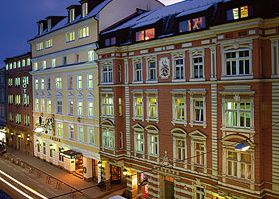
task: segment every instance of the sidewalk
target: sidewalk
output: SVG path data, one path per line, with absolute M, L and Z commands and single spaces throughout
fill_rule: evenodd
M 63 170 L 56 166 L 52 165 L 49 163 L 37 158 L 26 154 L 20 151 L 7 147 L 8 154 L 9 154 L 29 165 L 47 174 L 48 175 L 61 181 L 67 185 L 74 188 L 75 189 L 81 189 L 86 188 L 92 186 L 96 186 L 82 191 L 85 194 L 91 198 L 94 198 L 103 199 L 111 197 L 115 195 L 121 195 L 125 189 L 124 187 L 118 186 L 114 187 L 112 190 L 106 191 L 101 191 L 99 187 L 96 187 L 97 183 L 93 182 L 87 182 Z M 61 193 L 62 194 L 65 192 Z

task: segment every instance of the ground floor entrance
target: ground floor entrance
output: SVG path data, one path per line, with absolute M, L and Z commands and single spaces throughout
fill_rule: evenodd
M 164 183 L 165 187 L 164 185 L 165 189 L 164 190 L 165 192 L 165 197 L 163 198 L 168 199 L 174 199 L 174 178 L 167 176 L 165 176 Z

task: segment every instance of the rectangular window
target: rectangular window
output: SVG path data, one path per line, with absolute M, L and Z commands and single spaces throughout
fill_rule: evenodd
M 25 67 L 26 63 L 24 58 L 22 61 L 22 67 Z
M 93 103 L 94 102 L 88 102 L 88 117 L 94 117 Z M 93 99 L 92 98 L 92 100 L 93 100 Z
M 34 71 L 38 70 L 38 63 L 36 62 L 35 61 L 33 66 L 34 66 L 33 70 L 34 68 Z
M 56 107 L 56 111 L 58 114 L 62 114 L 62 99 L 61 99 L 57 100 L 56 104 L 57 102 Z
M 105 46 L 111 46 L 116 44 L 116 37 L 111 37 L 113 38 L 109 38 L 105 39 Z
M 118 107 L 119 105 L 119 116 L 122 116 L 122 98 L 119 98 L 118 103 L 119 101 Z
M 115 146 L 115 133 L 111 131 L 104 130 L 103 133 L 103 141 L 102 139 L 103 143 L 103 146 L 107 148 L 114 148 Z
M 177 160 L 181 160 L 184 161 L 186 157 L 185 158 L 186 150 L 186 146 L 185 139 L 181 138 L 181 139 L 176 138 L 175 140 L 176 144 L 176 158 Z
M 13 113 L 9 112 L 9 121 L 12 122 L 13 120 Z
M 70 23 L 74 21 L 75 19 L 75 9 L 70 9 L 69 12 L 69 21 Z
M 14 79 L 10 78 L 8 80 L 8 87 L 12 87 L 13 85 L 13 80 Z
M 37 43 L 36 46 L 36 50 L 38 51 L 43 50 L 43 42 L 39 42 L 41 43 Z
M 148 75 L 149 81 L 153 81 L 156 80 L 156 62 L 154 61 L 150 61 L 148 64 Z
M 67 56 L 63 56 L 63 65 L 67 65 Z
M 8 104 L 13 104 L 13 95 L 8 95 Z
M 157 102 L 157 97 L 148 97 L 148 118 L 151 119 L 157 119 L 158 117 Z
M 30 124 L 30 116 L 29 115 L 25 115 L 24 120 L 24 125 L 29 126 Z
M 21 103 L 21 96 L 19 95 L 15 95 L 15 105 L 20 105 Z
M 25 94 L 23 94 L 23 104 L 24 106 L 28 106 L 29 104 L 29 95 Z
M 39 26 L 39 35 L 43 33 L 43 23 L 40 23 Z
M 151 155 L 155 155 L 157 156 L 159 152 L 158 149 L 159 144 L 158 141 L 158 136 L 156 135 L 149 135 L 149 154 Z
M 62 78 L 60 77 L 56 77 L 56 90 L 62 90 Z
M 95 55 L 94 50 L 90 50 L 89 52 L 88 50 L 88 62 L 91 62 L 95 60 Z
M 88 3 L 86 2 L 82 4 L 82 17 L 86 17 L 88 13 Z
M 204 165 L 205 163 L 205 147 L 204 143 L 198 142 L 194 142 L 194 148 L 195 164 L 200 165 Z
M 181 80 L 185 78 L 184 75 L 184 62 L 182 58 L 178 58 L 180 59 L 175 59 L 174 62 L 175 63 L 174 70 L 174 79 Z
M 78 115 L 81 116 L 83 115 L 83 102 L 79 101 L 78 104 Z
M 77 89 L 80 89 L 81 91 L 82 87 L 82 75 L 78 75 L 77 78 Z
M 226 122 L 226 126 L 229 127 L 230 127 L 251 128 L 251 104 L 252 103 L 243 101 L 244 102 L 226 102 L 225 108 Z
M 194 121 L 195 122 L 203 122 L 204 120 L 204 103 L 202 99 L 194 99 L 193 102 L 194 104 L 193 109 L 194 119 L 193 117 Z
M 91 74 L 87 75 L 87 89 L 93 89 L 93 76 L 94 75 Z
M 16 123 L 19 124 L 21 123 L 21 114 L 16 114 Z
M 194 78 L 203 78 L 203 57 L 201 56 L 196 56 L 198 57 L 193 57 L 193 64 Z
M 243 18 L 246 18 L 252 15 L 252 10 L 250 6 L 248 8 L 248 5 L 244 5 L 246 6 L 243 6 L 227 10 L 227 21 L 235 20 Z
M 20 85 L 20 81 L 21 83 L 20 77 L 16 77 L 15 80 L 15 87 L 19 87 Z
M 89 144 L 94 144 L 95 142 L 94 133 L 94 129 L 89 129 Z
M 179 31 L 180 33 L 185 32 L 186 32 L 202 29 L 206 28 L 206 19 L 203 15 L 203 17 L 200 17 L 189 19 L 179 22 Z
M 102 116 L 114 117 L 112 116 L 114 116 L 113 103 L 114 105 L 113 101 L 113 97 L 103 97 L 102 100 Z
M 174 100 L 174 120 L 177 121 L 185 121 L 186 119 L 185 114 L 186 116 L 185 103 L 185 98 L 183 97 L 175 97 Z
M 51 30 L 51 26 L 52 25 L 51 21 L 52 23 L 51 19 L 48 19 L 47 22 L 47 30 L 50 31 Z
M 63 124 L 61 123 L 57 123 L 57 136 L 62 137 L 63 137 Z
M 45 79 L 41 79 L 41 90 L 44 90 L 45 88 Z
M 140 81 L 142 81 L 142 65 L 139 61 L 138 63 L 135 63 L 134 66 L 134 80 L 135 82 Z
M 52 67 L 56 67 L 56 59 L 54 57 L 52 60 Z
M 45 60 L 43 61 L 42 62 L 42 69 L 46 69 L 46 60 Z
M 37 98 L 35 98 L 35 111 L 39 111 L 39 99 Z
M 110 65 L 106 65 L 102 67 L 102 82 L 112 82 L 112 78 L 113 74 L 112 76 L 113 71 L 112 70 L 112 66 Z
M 22 62 L 18 61 L 17 66 L 19 69 L 21 67 L 21 63 Z
M 51 78 L 47 78 L 47 90 L 51 90 Z
M 79 127 L 79 140 L 80 142 L 84 142 L 84 131 L 83 127 Z
M 74 102 L 72 100 L 70 101 L 69 102 L 69 114 L 72 115 L 73 115 L 74 106 Z
M 71 90 L 73 89 L 73 76 L 68 76 L 68 89 Z
M 48 99 L 47 102 L 47 112 L 51 113 L 51 99 Z
M 196 197 L 194 198 L 199 199 L 205 199 L 205 192 L 203 187 L 196 187 L 196 192 L 195 193 Z
M 75 54 L 75 63 L 79 63 L 79 54 Z
M 79 39 L 81 39 L 89 36 L 89 27 L 87 26 L 88 27 L 84 27 L 80 29 L 79 30 Z
M 41 111 L 44 112 L 45 112 L 45 99 L 43 98 L 41 98 Z
M 137 118 L 141 118 L 139 119 L 143 118 L 143 97 L 141 96 L 136 96 L 138 97 L 134 97 L 134 117 Z
M 50 40 L 46 40 L 45 45 L 46 50 L 47 48 L 51 48 L 52 46 L 52 39 L 48 39 Z
M 70 133 L 69 132 L 70 135 L 70 139 L 74 139 L 74 125 L 69 125 L 69 129 Z
M 247 153 L 231 151 L 227 151 L 227 173 L 229 176 L 233 176 L 239 178 L 247 179 L 251 179 L 251 167 L 252 159 L 251 154 Z
M 226 75 L 231 76 L 245 75 L 249 75 L 250 73 L 250 63 L 249 54 L 249 50 L 241 50 L 243 51 L 239 51 L 229 52 L 225 53 L 226 72 Z
M 147 29 L 140 31 L 136 32 L 136 41 L 142 41 L 151 39 L 155 38 L 155 28 L 150 28 L 152 29 Z
M 136 141 L 135 146 L 136 152 L 143 153 L 144 151 L 144 134 L 139 132 L 135 132 L 135 143 Z
M 66 42 L 70 42 L 75 40 L 75 31 L 71 31 L 71 32 L 66 33 Z
M 13 68 L 16 69 L 17 67 L 17 62 L 13 62 Z
M 31 63 L 31 59 L 29 57 L 27 60 L 27 66 L 30 66 Z
M 10 70 L 13 69 L 13 66 L 11 62 L 9 65 L 9 68 Z

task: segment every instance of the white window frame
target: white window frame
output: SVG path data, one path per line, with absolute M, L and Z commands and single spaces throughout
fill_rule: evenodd
M 70 124 L 68 125 L 69 127 L 68 126 L 69 134 L 69 139 L 74 140 L 75 134 L 74 128 L 74 124 Z M 73 127 L 73 131 L 71 131 L 71 127 Z M 72 135 L 73 132 L 73 137 Z
M 62 81 L 62 77 L 61 76 L 57 76 L 56 78 L 55 76 L 55 86 L 56 90 L 62 90 L 63 88 Z M 61 81 L 58 81 L 59 80 Z
M 37 91 L 39 90 L 39 79 L 35 78 L 34 81 L 34 90 Z
M 146 60 L 146 64 L 147 78 L 146 82 L 149 83 L 154 83 L 158 82 L 157 71 L 157 66 L 156 57 L 154 56 L 150 57 L 147 57 Z M 151 70 L 154 70 L 155 79 L 151 79 Z M 150 63 L 153 62 L 155 63 L 155 68 L 151 69 L 150 67 Z
M 77 83 L 76 89 L 78 90 L 82 90 L 83 88 L 83 75 L 82 74 L 78 74 L 76 77 L 76 85 Z M 78 78 L 82 77 L 81 78 L 81 79 Z M 81 86 L 80 84 L 81 82 Z
M 133 83 L 143 83 L 143 68 L 142 59 L 140 58 L 136 58 L 138 59 L 134 59 L 133 62 Z M 139 65 L 140 63 L 141 69 L 138 69 L 136 68 L 138 63 Z M 137 79 L 138 75 L 137 74 L 138 71 L 140 75 L 140 79 Z
M 94 118 L 94 100 L 93 95 L 92 97 L 88 97 L 87 100 L 87 116 L 90 118 Z M 92 115 L 90 115 L 90 109 L 92 109 Z M 92 103 L 92 107 L 89 106 L 90 103 Z
M 185 127 L 187 124 L 187 112 L 186 95 L 186 90 L 177 91 L 179 90 L 175 91 L 171 91 L 172 95 L 172 120 L 171 122 L 173 125 L 178 124 L 184 124 Z M 183 108 L 184 110 L 184 119 L 178 119 L 177 116 L 177 109 L 179 108 Z M 179 99 L 183 99 L 184 101 L 184 106 L 177 106 L 176 104 L 176 100 Z
M 176 52 L 178 53 L 173 53 L 172 56 L 172 67 L 173 65 L 172 70 L 173 71 L 172 80 L 174 82 L 181 82 L 185 81 L 186 76 L 185 67 L 185 52 Z M 183 69 L 183 78 L 176 78 L 176 60 L 179 60 L 177 59 L 181 59 L 183 60 L 183 64 L 178 66 Z
M 204 70 L 205 72 L 204 55 L 204 49 L 200 50 L 194 49 L 196 50 L 189 51 L 190 57 L 190 81 L 204 81 L 205 79 L 205 74 Z M 197 64 L 198 66 L 202 65 L 202 69 L 203 69 L 202 73 L 202 77 L 200 77 L 196 78 L 195 75 L 195 67 Z M 201 58 L 202 60 L 202 62 L 197 63 L 199 64 L 194 63 L 194 59 L 196 59 L 197 58 Z M 201 71 L 197 72 L 200 74 L 199 72 Z
M 79 39 L 81 39 L 89 37 L 90 33 L 89 35 L 89 26 L 87 26 L 79 28 L 78 32 L 79 34 Z
M 35 111 L 37 111 L 38 113 L 39 109 L 39 98 L 40 97 L 36 96 L 35 95 L 34 106 Z
M 134 93 L 133 96 L 133 120 L 137 120 L 136 119 L 144 121 L 144 103 L 143 92 L 139 92 L 141 93 Z M 137 107 L 141 107 L 142 111 L 142 116 L 140 116 L 136 115 L 137 111 Z M 142 103 L 140 106 L 137 102 L 137 98 L 141 98 L 142 102 Z
M 54 102 L 56 102 L 55 107 L 56 105 L 56 114 L 63 114 L 63 98 L 61 97 L 56 97 L 56 101 Z M 61 101 L 62 102 L 61 109 L 62 109 L 61 113 L 59 112 L 58 111 L 58 102 Z
M 112 84 L 113 82 L 113 67 L 112 62 L 105 62 L 107 63 L 102 63 L 101 66 L 101 83 L 104 84 Z M 107 70 L 104 70 L 105 69 Z
M 95 145 L 95 134 L 94 127 L 92 127 L 88 126 L 87 131 L 88 129 L 88 134 L 87 132 L 88 136 L 88 144 Z M 90 142 L 90 130 L 93 130 L 93 143 Z
M 158 101 L 158 91 L 145 91 L 146 95 L 147 93 L 146 98 L 146 111 L 147 115 L 146 113 L 147 116 L 146 121 L 154 121 L 158 123 L 159 121 L 159 111 L 158 106 L 159 108 Z M 151 98 L 155 98 L 156 100 L 156 104 L 155 106 L 157 117 L 151 118 L 153 117 L 150 117 L 149 113 L 150 107 L 151 109 L 151 104 L 149 104 L 149 102 Z
M 47 111 L 48 113 L 51 113 L 51 106 L 52 106 L 52 101 L 51 101 L 51 97 L 47 97 Z M 49 101 L 51 103 L 49 108 Z M 50 108 L 50 109 L 49 109 Z
M 103 148 L 114 150 L 115 148 L 115 131 L 111 129 L 103 128 L 102 131 L 102 144 Z M 105 145 L 105 139 L 104 132 L 107 132 L 111 134 L 111 135 L 105 137 L 108 137 L 108 145 Z M 112 140 L 113 146 L 110 144 L 111 138 Z
M 77 101 L 77 116 L 83 116 L 83 114 L 84 110 L 83 112 L 84 106 L 83 99 L 82 98 L 78 98 Z M 80 107 L 80 102 L 81 104 L 81 110 Z
M 95 61 L 95 54 L 94 50 L 89 50 L 88 53 L 88 62 L 92 62 Z
M 64 129 L 63 131 L 64 127 L 63 122 L 61 121 L 56 121 L 56 123 L 57 135 L 55 136 L 59 137 L 63 137 L 64 135 Z M 59 135 L 59 131 L 62 131 L 62 135 Z M 62 125 L 62 128 L 60 128 L 61 126 L 59 125 Z
M 93 73 L 89 73 L 91 74 L 87 74 L 87 79 L 86 77 L 87 81 L 87 89 L 89 90 L 93 90 L 94 86 L 94 77 Z M 90 86 L 90 81 L 93 81 L 91 82 L 92 84 L 91 88 Z M 92 74 L 92 79 L 89 79 L 89 78 Z
M 207 124 L 206 117 L 206 100 L 205 95 L 206 91 L 202 89 L 199 92 L 199 89 L 196 89 L 196 91 L 188 91 L 189 94 L 190 92 L 190 123 L 189 123 L 191 127 L 196 126 L 203 126 L 203 128 L 206 128 Z M 196 100 L 198 101 L 202 101 L 203 103 L 203 121 L 196 121 L 195 116 L 195 104 L 194 104 Z
M 79 142 L 83 142 L 84 144 L 85 140 L 85 136 L 84 129 L 85 129 L 84 126 L 78 125 L 78 140 Z M 82 128 L 83 135 L 83 139 L 81 139 L 80 134 L 81 132 L 80 131 Z
M 52 62 L 52 68 L 56 67 L 56 58 L 53 58 L 51 64 Z
M 39 79 L 41 80 L 40 85 L 40 87 L 42 91 L 45 90 L 45 79 L 43 78 Z
M 171 132 L 173 136 L 173 155 L 175 162 L 174 164 L 176 165 L 176 162 L 186 163 L 187 155 L 187 135 L 185 131 L 179 128 L 176 128 L 171 131 Z M 181 158 L 179 160 L 179 154 L 178 156 L 179 150 L 177 149 L 183 149 L 183 147 L 181 146 L 177 146 L 177 141 L 181 141 L 184 142 L 184 155 L 182 150 L 182 153 L 180 150 L 180 154 Z
M 115 110 L 114 105 L 114 96 L 111 94 L 103 94 L 101 98 L 101 109 L 102 117 L 113 118 L 114 118 L 114 108 Z M 106 98 L 108 98 L 112 100 L 112 104 L 106 104 L 107 107 L 108 105 L 108 110 L 111 106 L 112 108 L 112 115 L 107 115 L 109 114 L 104 113 L 104 105 L 103 100 Z

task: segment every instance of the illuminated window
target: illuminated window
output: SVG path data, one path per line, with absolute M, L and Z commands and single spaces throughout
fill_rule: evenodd
M 103 136 L 102 143 L 103 141 L 103 146 L 107 148 L 114 148 L 115 146 L 115 133 L 113 131 L 103 130 L 103 131 L 102 135 L 103 134 L 102 138 Z
M 70 23 L 74 21 L 75 19 L 75 10 L 74 9 L 70 9 L 69 14 L 69 21 Z
M 46 41 L 45 44 L 45 48 L 48 49 L 46 48 L 51 48 L 52 46 L 52 39 L 50 39 Z
M 93 89 L 93 75 L 92 74 L 88 74 L 87 77 L 87 89 Z
M 82 38 L 84 38 L 89 36 L 89 27 L 88 26 L 86 27 L 80 28 L 79 31 L 79 36 L 80 40 Z
M 89 128 L 88 132 L 89 138 L 89 144 L 94 144 L 95 143 L 94 130 L 93 128 Z
M 33 67 L 34 65 L 34 71 L 38 70 L 38 63 L 36 62 L 35 61 Z
M 49 32 L 51 29 L 51 19 L 48 19 L 47 24 L 47 28 Z
M 66 42 L 70 42 L 75 40 L 75 31 L 71 31 L 71 32 L 66 33 Z
M 45 69 L 46 69 L 46 60 L 42 61 L 42 68 Z
M 72 115 L 73 115 L 74 105 L 73 99 L 70 99 L 68 103 L 69 103 L 69 108 L 68 109 L 69 113 L 67 114 Z
M 13 80 L 14 79 L 10 78 L 8 80 L 8 87 L 12 87 L 13 85 Z
M 39 42 L 41 43 L 37 43 L 36 46 L 36 50 L 38 51 L 43 50 L 43 42 Z
M 35 90 L 39 90 L 39 80 L 37 79 L 35 79 Z
M 25 60 L 26 59 L 22 60 L 22 67 L 25 67 L 26 63 Z
M 103 96 L 102 99 L 102 116 L 113 117 L 114 115 L 114 108 L 113 97 L 111 96 Z
M 228 21 L 233 20 L 235 20 L 248 17 L 251 16 L 252 12 L 252 10 L 250 6 L 246 5 L 244 6 L 243 6 L 227 10 L 227 19 Z
M 50 114 L 51 110 L 51 99 L 47 99 L 47 112 L 49 112 Z
M 90 50 L 89 52 L 88 50 L 88 62 L 91 62 L 95 60 L 95 57 L 94 50 Z
M 20 77 L 16 77 L 15 80 L 15 87 L 19 87 L 20 85 Z
M 74 125 L 69 125 L 69 135 L 70 139 L 74 139 Z
M 13 62 L 13 69 L 16 69 L 17 67 L 17 62 Z
M 39 111 L 39 99 L 37 98 L 35 98 L 35 111 Z
M 93 117 L 94 116 L 93 103 L 94 102 L 88 102 L 88 117 Z M 92 98 L 92 100 L 93 100 L 93 99 Z
M 16 123 L 19 124 L 21 123 L 21 114 L 16 114 Z
M 39 34 L 42 34 L 43 32 L 43 23 L 40 23 L 39 26 Z
M 185 97 L 181 96 L 182 97 L 176 96 L 173 98 L 174 102 L 173 106 L 174 110 L 173 108 L 174 113 L 173 114 L 173 118 L 174 122 L 182 122 L 186 121 L 186 112 Z
M 41 80 L 41 90 L 44 90 L 45 88 L 45 79 L 43 77 Z
M 134 65 L 134 80 L 135 82 L 139 82 L 142 81 L 142 66 L 141 62 L 135 62 Z
M 83 127 L 78 127 L 78 137 L 80 142 L 84 142 L 84 131 Z
M 18 61 L 17 66 L 19 69 L 21 66 L 21 61 Z
M 20 105 L 21 103 L 21 96 L 19 95 L 15 95 L 15 105 Z
M 251 108 L 251 104 L 249 100 L 247 101 L 243 100 L 242 102 L 236 102 L 230 101 L 226 102 L 225 108 L 226 122 L 226 126 L 229 127 L 233 127 L 250 128 L 251 126 L 251 113 L 252 109 Z
M 62 137 L 63 137 L 63 124 L 61 123 L 57 123 L 57 136 Z
M 137 31 L 136 34 L 136 41 L 140 41 L 147 40 L 155 38 L 155 28 L 150 28 L 152 29 L 141 30 L 143 31 Z
M 13 104 L 13 95 L 8 95 L 8 104 Z
M 147 109 L 148 107 L 147 112 L 148 110 L 147 115 L 147 119 L 150 120 L 157 120 L 158 118 L 158 100 L 157 96 L 148 96 L 147 99 L 147 106 L 148 104 Z
M 13 69 L 12 62 L 11 64 L 10 62 L 9 67 L 10 70 Z
M 54 57 L 52 60 L 52 67 L 55 67 L 56 65 L 56 59 Z
M 249 153 L 232 151 L 227 151 L 227 175 L 239 178 L 247 179 L 251 179 L 252 158 L 252 155 Z
M 45 99 L 43 98 L 41 98 L 41 111 L 44 112 L 45 112 Z
M 134 119 L 142 119 L 143 117 L 143 99 L 142 95 L 138 96 L 134 96 Z
M 62 90 L 62 78 L 60 77 L 56 77 L 56 90 Z
M 29 105 L 29 95 L 25 94 L 23 94 L 23 105 L 25 106 Z
M 137 132 L 133 133 L 135 134 L 135 151 L 138 153 L 143 153 L 144 151 L 144 133 L 142 132 Z
M 149 140 L 148 145 L 149 145 L 148 149 L 149 151 L 147 152 L 151 155 L 155 155 L 156 157 L 159 153 L 159 139 L 157 134 L 153 135 L 155 134 L 149 134 L 148 137 Z
M 78 111 L 77 115 L 82 116 L 83 114 L 83 102 L 81 101 L 78 102 L 78 108 L 77 106 Z
M 116 37 L 111 37 L 113 38 L 109 38 L 105 39 L 105 46 L 111 46 L 116 44 Z
M 206 18 L 204 17 L 197 17 L 199 18 L 194 18 L 186 20 L 179 22 L 179 31 L 180 33 L 185 32 L 186 32 L 202 29 L 206 28 Z
M 31 61 L 29 57 L 27 60 L 27 66 L 30 66 Z
M 112 82 L 112 76 L 113 74 L 112 65 L 105 65 L 103 66 L 102 67 L 102 82 Z
M 88 3 L 86 2 L 82 4 L 82 17 L 86 17 L 88 13 Z
M 82 89 L 82 75 L 78 75 L 77 78 L 77 89 Z

